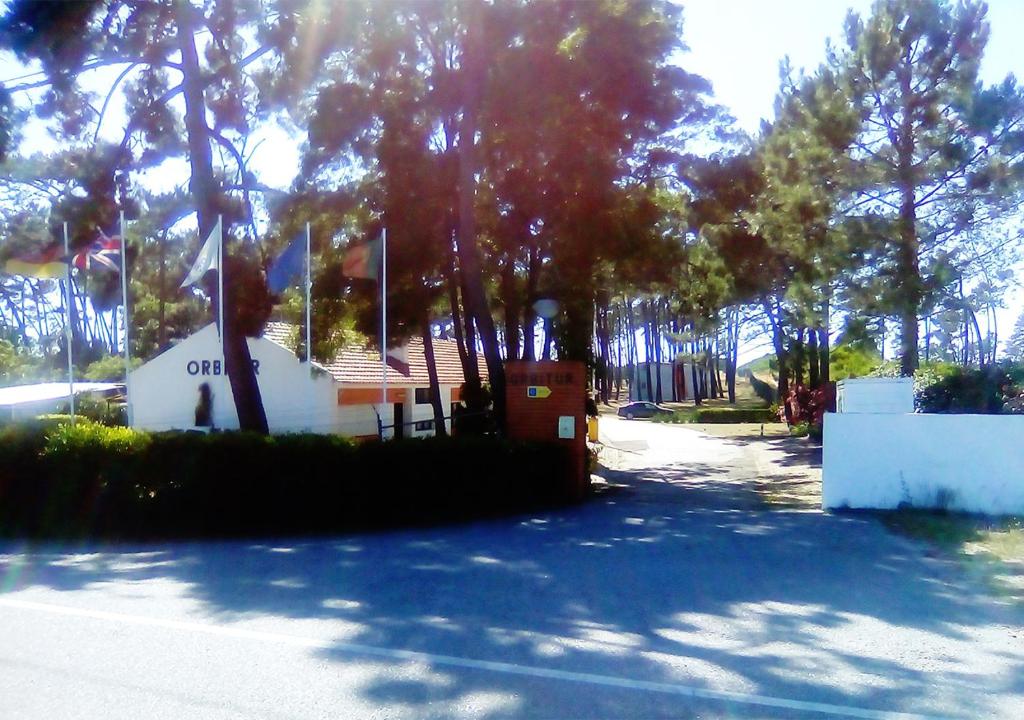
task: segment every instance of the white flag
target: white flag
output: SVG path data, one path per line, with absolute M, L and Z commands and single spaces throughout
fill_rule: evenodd
M 209 270 L 216 270 L 220 272 L 219 249 L 222 234 L 220 218 L 201 248 L 199 254 L 188 275 L 179 287 L 184 287 L 197 283 Z

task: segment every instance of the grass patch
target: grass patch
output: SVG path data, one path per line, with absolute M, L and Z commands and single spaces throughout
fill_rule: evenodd
M 899 510 L 880 514 L 881 520 L 889 529 L 904 535 L 923 540 L 944 553 L 958 559 L 995 589 L 998 595 L 1024 606 L 1024 517 L 997 518 L 986 516 L 957 513 L 934 512 L 919 510 Z

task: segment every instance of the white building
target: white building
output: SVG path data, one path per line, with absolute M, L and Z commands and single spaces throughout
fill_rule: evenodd
M 647 387 L 647 371 L 648 363 L 640 363 L 635 366 L 631 366 L 631 373 L 629 388 L 629 400 L 634 401 L 646 401 L 655 402 L 657 394 L 657 378 L 660 371 L 662 384 L 662 402 L 675 402 L 693 399 L 691 368 L 691 364 L 678 359 L 675 363 L 665 362 L 661 363 L 653 362 L 649 363 L 652 388 Z
M 354 347 L 343 348 L 328 364 L 313 363 L 313 371 L 290 350 L 294 329 L 284 323 L 269 323 L 263 337 L 247 339 L 271 433 L 303 432 L 334 433 L 355 437 L 378 438 L 378 416 L 387 437 L 433 435 L 433 415 L 422 339 L 413 339 L 407 345 L 388 351 L 387 404 L 381 402 L 381 365 L 379 351 Z M 131 373 L 129 389 L 134 427 L 155 431 L 193 428 L 201 385 L 207 382 L 212 393 L 212 420 L 215 428 L 237 429 L 238 419 L 224 365 L 218 331 L 212 323 Z M 441 398 L 446 417 L 451 415 L 452 404 L 458 402 L 464 377 L 455 342 L 435 339 L 434 346 Z
M 11 386 L 0 388 L 0 421 L 30 419 L 42 414 L 58 412 L 69 404 L 72 386 L 76 396 L 89 395 L 94 397 L 107 398 L 123 390 L 123 384 L 113 383 L 75 382 L 73 385 L 67 382 L 51 382 L 26 385 Z

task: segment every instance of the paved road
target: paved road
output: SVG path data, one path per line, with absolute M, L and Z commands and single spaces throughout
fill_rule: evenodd
M 288 540 L 168 545 L 0 546 L 0 718 L 729 718 L 896 717 L 895 712 L 961 717 L 1019 717 L 1024 703 L 1024 623 L 1020 613 L 997 604 L 952 565 L 927 556 L 922 546 L 889 535 L 874 521 L 803 511 L 767 511 L 749 487 L 759 467 L 750 448 L 683 429 L 607 419 L 602 424 L 617 469 L 603 493 L 581 508 L 470 525 L 296 542 Z

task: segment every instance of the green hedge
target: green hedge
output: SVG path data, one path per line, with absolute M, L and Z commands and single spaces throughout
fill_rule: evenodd
M 740 423 L 761 423 L 778 421 L 777 413 L 770 408 L 744 408 L 716 407 L 714 408 L 697 408 L 673 412 L 671 415 L 662 415 L 652 418 L 656 422 L 676 424 L 696 423 L 715 424 Z
M 319 533 L 398 524 L 427 523 L 530 509 L 567 500 L 564 483 L 568 458 L 563 448 L 550 444 L 509 442 L 490 437 L 413 439 L 360 445 L 336 436 L 310 435 L 261 436 L 243 433 L 148 433 L 81 423 L 49 429 L 12 427 L 0 431 L 0 531 L 5 535 L 59 537 L 189 537 Z
M 697 423 L 754 423 L 777 422 L 778 418 L 770 408 L 749 408 L 743 409 L 721 408 L 703 408 L 697 410 L 695 415 Z

